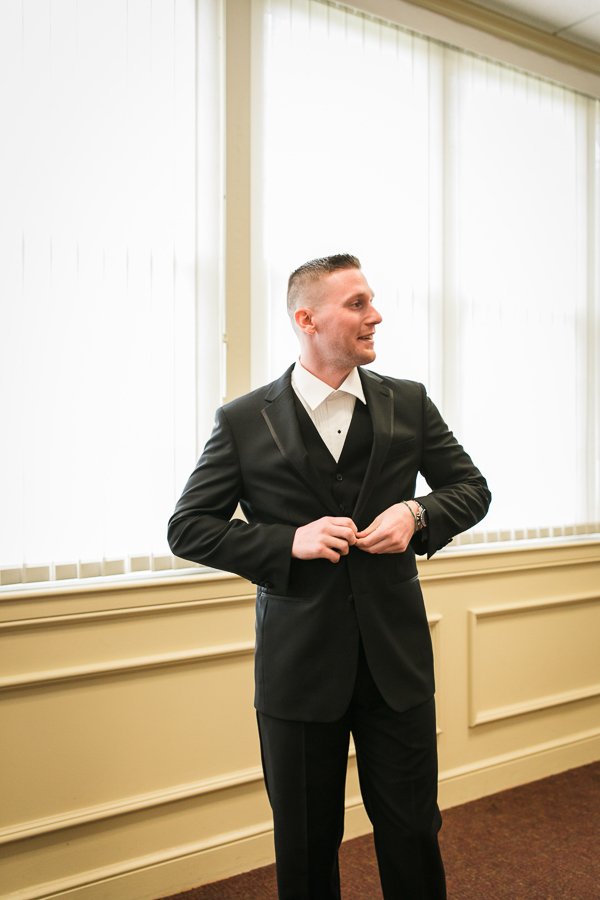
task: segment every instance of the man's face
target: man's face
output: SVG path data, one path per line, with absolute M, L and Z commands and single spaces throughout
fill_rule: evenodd
M 373 305 L 373 294 L 361 270 L 352 268 L 335 271 L 323 277 L 311 288 L 311 301 L 305 304 L 311 308 L 313 330 L 310 342 L 312 357 L 325 367 L 351 371 L 354 366 L 367 364 L 375 360 L 374 338 L 375 328 L 383 319 Z

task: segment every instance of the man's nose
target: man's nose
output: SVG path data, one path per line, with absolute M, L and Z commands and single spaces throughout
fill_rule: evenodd
M 370 313 L 369 320 L 373 322 L 373 324 L 380 324 L 382 321 L 382 316 L 374 306 L 370 306 Z

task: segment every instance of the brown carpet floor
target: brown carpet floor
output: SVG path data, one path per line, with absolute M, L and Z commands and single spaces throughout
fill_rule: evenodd
M 599 762 L 446 810 L 440 839 L 446 868 L 449 900 L 600 900 L 600 766 Z M 381 900 L 372 839 L 369 835 L 345 843 L 340 851 L 343 900 Z M 231 878 L 179 894 L 168 900 L 277 900 L 274 866 L 268 866 Z

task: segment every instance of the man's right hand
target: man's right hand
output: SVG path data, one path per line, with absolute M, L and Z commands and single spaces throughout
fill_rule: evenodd
M 305 560 L 321 558 L 337 563 L 341 557 L 348 554 L 350 548 L 356 541 L 357 526 L 350 518 L 326 516 L 298 528 L 295 533 L 292 548 L 292 557 Z

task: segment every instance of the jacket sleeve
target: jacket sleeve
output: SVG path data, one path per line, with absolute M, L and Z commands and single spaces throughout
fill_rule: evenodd
M 235 573 L 257 584 L 279 591 L 285 591 L 288 581 L 291 558 L 291 549 L 296 528 L 292 526 L 262 523 L 250 523 L 233 517 L 239 502 L 243 500 L 243 483 L 237 447 L 225 411 L 221 408 L 216 415 L 215 427 L 202 455 L 186 485 L 168 525 L 168 540 L 172 552 L 179 557 Z
M 432 489 L 431 493 L 415 498 L 427 510 L 428 528 L 415 535 L 411 543 L 416 553 L 427 553 L 428 558 L 451 541 L 452 537 L 470 528 L 485 516 L 492 498 L 486 480 L 451 432 L 437 409 L 421 385 L 423 394 L 423 441 L 420 471 Z

